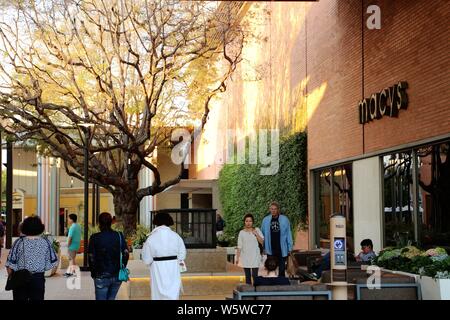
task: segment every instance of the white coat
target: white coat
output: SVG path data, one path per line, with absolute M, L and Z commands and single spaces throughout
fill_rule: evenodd
M 168 227 L 163 225 L 155 228 L 145 242 L 142 251 L 142 259 L 144 263 L 148 265 L 150 269 L 151 287 L 151 296 L 152 300 L 175 300 L 179 299 L 181 287 L 181 279 L 179 263 L 186 258 L 186 249 L 182 238 Z M 166 257 L 168 256 L 177 256 L 176 260 L 154 261 L 154 257 Z

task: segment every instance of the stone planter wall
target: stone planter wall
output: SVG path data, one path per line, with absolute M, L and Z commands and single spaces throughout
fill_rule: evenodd
M 398 274 L 406 275 L 415 278 L 417 283 L 419 283 L 422 297 L 422 300 L 450 300 L 450 279 L 434 279 L 430 277 L 426 276 L 419 276 L 421 275 L 400 271 L 395 271 L 387 269 L 383 269 L 383 271 Z
M 226 272 L 227 254 L 227 248 L 223 247 L 218 247 L 214 249 L 187 249 L 187 256 L 185 261 L 186 263 L 188 273 L 193 273 L 222 272 Z

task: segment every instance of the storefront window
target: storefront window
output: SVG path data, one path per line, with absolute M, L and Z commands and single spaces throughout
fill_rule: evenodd
M 421 224 L 420 233 L 421 244 L 425 247 L 440 246 L 450 246 L 450 158 L 449 156 L 450 142 L 434 145 L 423 148 L 417 150 L 418 163 L 419 205 L 419 214 Z
M 316 221 L 318 228 L 319 240 L 319 244 L 321 247 L 329 245 L 329 221 L 331 214 L 331 190 L 329 181 L 331 174 L 330 169 L 326 169 L 316 173 L 316 178 L 318 189 L 318 195 L 316 203 L 317 207 L 316 214 Z
M 384 168 L 384 212 L 385 234 L 385 246 L 404 246 L 413 243 L 415 239 L 414 230 L 413 201 L 413 173 L 412 168 L 413 164 L 412 157 L 412 152 L 405 152 L 388 155 L 383 158 Z
M 347 235 L 353 237 L 353 210 L 351 205 L 352 193 L 351 183 L 352 179 L 351 172 L 351 164 L 344 165 L 322 170 L 315 173 L 315 180 L 317 196 L 316 199 L 316 219 L 317 233 L 316 245 L 325 248 L 329 248 L 330 234 L 330 216 L 334 213 L 339 213 L 344 214 L 347 218 Z

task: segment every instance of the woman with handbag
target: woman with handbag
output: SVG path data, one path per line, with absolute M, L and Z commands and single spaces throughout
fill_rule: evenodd
M 40 236 L 44 232 L 45 228 L 39 217 L 33 216 L 25 219 L 22 224 L 21 229 L 22 236 L 15 241 L 9 253 L 6 264 L 8 275 L 8 280 L 5 290 L 13 290 L 13 300 L 44 300 L 45 288 L 45 280 L 44 275 L 45 271 L 55 268 L 58 264 L 58 257 L 49 240 Z
M 247 285 L 252 283 L 251 279 L 255 280 L 258 275 L 258 270 L 261 263 L 262 248 L 264 241 L 264 237 L 259 228 L 253 227 L 254 219 L 253 214 L 246 214 L 244 217 L 244 229 L 240 231 L 238 238 L 237 258 L 235 262 L 244 268 Z
M 112 230 L 111 226 L 112 222 L 112 216 L 109 212 L 104 212 L 99 215 L 99 224 L 100 232 L 94 234 L 90 237 L 88 253 L 91 276 L 94 280 L 96 300 L 115 300 L 118 291 L 123 280 L 128 282 L 128 270 L 126 267 L 129 257 L 129 253 L 125 239 L 123 234 Z

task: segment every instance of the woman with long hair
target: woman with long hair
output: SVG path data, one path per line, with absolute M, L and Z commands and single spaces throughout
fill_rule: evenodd
M 258 270 L 261 263 L 261 255 L 262 253 L 260 248 L 264 242 L 264 237 L 260 229 L 253 226 L 254 218 L 252 214 L 246 214 L 244 217 L 244 228 L 240 232 L 238 238 L 237 259 L 236 263 L 243 267 L 244 269 L 247 284 L 252 284 L 251 278 L 255 279 L 258 275 Z

